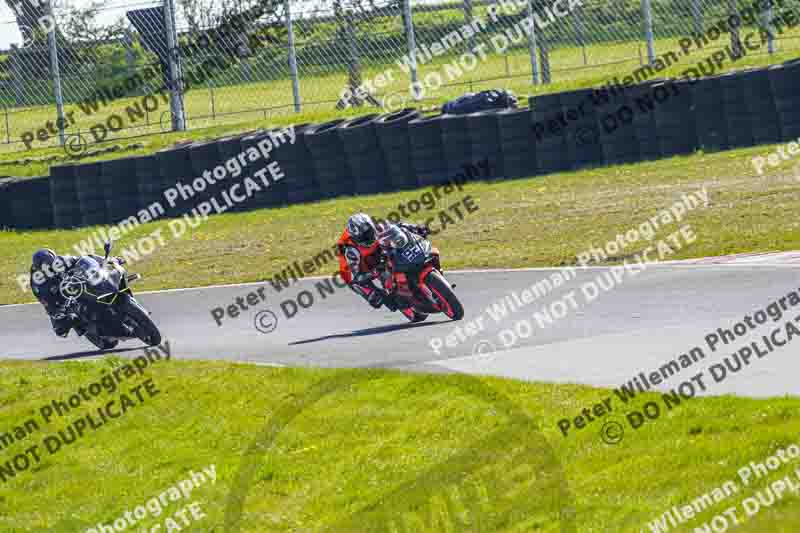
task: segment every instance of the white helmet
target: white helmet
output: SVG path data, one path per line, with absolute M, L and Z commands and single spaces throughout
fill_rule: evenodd
M 376 227 L 372 219 L 369 215 L 362 213 L 357 213 L 350 217 L 347 224 L 347 229 L 350 236 L 356 244 L 366 247 L 372 246 L 376 240 L 377 232 Z

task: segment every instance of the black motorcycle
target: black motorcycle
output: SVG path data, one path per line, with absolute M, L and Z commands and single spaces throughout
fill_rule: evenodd
M 158 346 L 162 339 L 160 331 L 151 319 L 150 314 L 133 296 L 129 284 L 141 278 L 138 274 L 128 274 L 124 267 L 125 261 L 120 258 L 108 259 L 112 246 L 110 242 L 106 242 L 104 247 L 105 255 L 101 263 L 94 257 L 83 255 L 67 273 L 59 288 L 61 293 L 66 299 L 64 314 L 76 319 L 79 325 L 74 328 L 79 336 L 84 336 L 101 350 L 109 350 L 115 348 L 120 341 L 138 339 L 150 346 Z

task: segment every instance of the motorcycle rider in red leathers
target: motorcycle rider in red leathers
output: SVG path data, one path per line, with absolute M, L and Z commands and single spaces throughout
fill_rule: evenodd
M 374 284 L 376 266 L 383 260 L 383 252 L 379 245 L 378 236 L 379 231 L 369 214 L 357 213 L 349 218 L 346 228 L 338 242 L 338 253 L 340 264 L 340 273 L 343 279 L 353 291 L 360 295 L 373 307 L 377 309 L 384 305 L 391 311 L 397 311 L 397 306 L 392 297 L 381 286 Z M 422 226 L 397 222 L 395 225 L 424 237 L 430 233 L 428 229 Z M 414 311 L 410 309 L 405 309 L 400 311 L 410 320 L 414 320 Z

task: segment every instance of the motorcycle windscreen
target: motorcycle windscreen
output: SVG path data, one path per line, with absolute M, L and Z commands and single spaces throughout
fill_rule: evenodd
M 94 258 L 88 257 L 82 257 L 78 262 L 76 266 L 87 283 L 90 292 L 97 297 L 108 294 L 116 294 L 121 280 L 121 277 L 118 271 L 105 268 L 98 263 Z
M 394 252 L 394 269 L 398 272 L 412 272 L 421 270 L 430 256 L 431 248 L 430 242 L 422 239 L 416 239 L 409 242 L 405 247 Z

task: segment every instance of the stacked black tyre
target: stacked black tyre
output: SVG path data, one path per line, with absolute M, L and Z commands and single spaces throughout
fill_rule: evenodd
M 103 164 L 99 162 L 94 162 L 75 166 L 77 193 L 81 211 L 81 222 L 83 226 L 100 225 L 110 222 L 106 204 L 106 192 L 103 183 Z
M 552 93 L 531 98 L 531 121 L 535 136 L 535 146 L 537 166 L 541 173 L 551 173 L 570 169 L 573 165 L 567 146 L 567 128 L 562 121 L 562 109 L 560 93 Z
M 593 132 L 587 128 L 586 139 L 591 139 L 592 135 L 596 135 L 601 148 L 603 163 L 608 164 L 622 164 L 638 161 L 640 157 L 634 120 L 635 106 L 630 92 L 611 92 L 606 89 L 601 89 L 590 95 L 596 128 Z
M 373 194 L 391 190 L 391 185 L 383 155 L 376 132 L 375 120 L 379 115 L 374 114 L 346 120 L 338 126 L 338 131 L 349 167 L 355 180 L 354 190 L 355 194 Z
M 768 70 L 761 68 L 743 72 L 741 81 L 744 95 L 750 115 L 753 140 L 755 144 L 768 144 L 781 142 L 781 128 Z
M 245 195 L 249 183 L 254 196 L 241 204 L 237 204 L 236 209 L 254 209 L 284 205 L 286 201 L 286 187 L 279 172 L 272 171 L 276 166 L 272 160 L 274 151 L 286 141 L 277 138 L 278 132 L 271 130 L 262 130 L 246 136 L 241 141 L 241 148 L 246 156 L 247 166 L 239 177 L 231 177 L 226 180 L 225 189 L 231 189 L 237 183 L 242 183 L 236 196 Z
M 472 148 L 467 115 L 454 115 L 444 114 L 441 119 L 442 137 L 442 151 L 446 164 L 446 177 L 453 180 L 467 181 L 460 177 L 473 167 Z
M 162 190 L 158 157 L 156 154 L 135 157 L 130 159 L 132 170 L 136 178 L 138 194 L 138 202 L 141 207 L 154 215 L 161 212 L 161 208 L 165 202 L 162 194 Z
M 728 133 L 729 147 L 734 148 L 752 146 L 755 142 L 752 125 L 754 117 L 752 117 L 747 100 L 747 94 L 745 88 L 744 75 L 741 71 L 722 75 L 720 79 L 721 93 L 720 93 L 726 113 L 723 115 Z
M 728 130 L 726 122 L 723 117 L 727 114 L 724 101 L 721 97 L 722 91 L 721 80 L 719 76 L 700 79 L 691 85 L 693 106 L 692 113 L 695 119 L 697 133 L 698 147 L 706 152 L 712 152 L 725 150 L 729 148 Z
M 444 155 L 442 125 L 444 115 L 436 115 L 415 119 L 409 122 L 409 136 L 413 169 L 419 186 L 425 187 L 433 185 L 449 183 L 450 179 L 447 173 L 448 165 Z
M 72 165 L 51 166 L 50 173 L 50 200 L 53 210 L 53 219 L 55 227 L 62 228 L 71 228 L 78 227 L 82 224 L 81 209 L 78 194 L 76 176 L 76 167 Z
M 632 123 L 636 141 L 636 148 L 638 152 L 639 160 L 654 160 L 661 157 L 661 150 L 653 102 L 654 96 L 653 86 L 656 84 L 643 83 L 632 86 L 626 92 L 626 101 L 633 111 Z
M 599 165 L 603 163 L 604 153 L 599 132 L 596 109 L 593 98 L 593 89 L 580 89 L 560 94 L 561 114 L 559 118 L 562 126 L 566 129 L 565 138 L 568 159 L 573 168 L 580 168 Z
M 227 183 L 237 179 L 229 177 L 219 181 L 213 175 L 215 168 L 222 163 L 222 159 L 217 140 L 191 143 L 188 148 L 191 173 L 185 181 L 185 184 L 192 188 L 194 195 L 189 203 L 195 207 L 216 197 L 218 191 Z M 210 179 L 203 178 L 206 172 L 210 173 Z M 226 173 L 230 174 L 226 168 Z
M 235 135 L 219 139 L 216 141 L 218 145 L 219 155 L 222 162 L 232 158 L 237 158 L 243 151 L 242 142 L 243 138 L 253 132 L 248 132 L 239 135 Z
M 165 211 L 166 216 L 173 217 L 190 213 L 194 206 L 195 199 L 191 184 L 193 177 L 190 155 L 190 149 L 191 143 L 176 146 L 157 152 L 159 174 L 157 187 L 163 200 L 162 205 Z M 174 192 L 165 194 L 169 189 Z
M 538 171 L 536 156 L 537 133 L 533 129 L 531 119 L 532 115 L 528 109 L 509 109 L 498 112 L 498 129 L 501 153 L 498 174 L 503 178 L 512 179 L 536 175 Z
M 10 180 L 6 177 L 0 177 L 0 229 L 12 227 L 13 221 L 10 215 L 10 195 L 8 192 Z
M 53 210 L 51 204 L 48 200 L 50 195 L 50 181 L 49 176 L 45 176 L 10 182 L 2 193 L 8 195 L 8 212 L 12 227 L 23 229 L 36 229 L 53 227 Z
M 281 183 L 284 188 L 288 204 L 304 203 L 313 201 L 319 198 L 314 166 L 311 159 L 311 153 L 306 143 L 305 132 L 310 126 L 308 123 L 295 126 L 295 142 L 282 144 L 271 152 L 271 159 L 277 163 L 280 172 L 283 176 L 279 182 L 277 190 L 281 190 Z
M 800 139 L 800 63 L 795 62 L 771 67 L 768 72 L 780 128 L 781 141 L 785 142 Z
M 122 158 L 102 162 L 102 181 L 105 192 L 105 199 L 109 222 L 114 223 L 136 215 L 139 209 L 139 192 L 137 178 L 132 158 Z
M 475 112 L 467 115 L 467 128 L 469 132 L 471 147 L 471 163 L 481 174 L 481 178 L 492 180 L 502 178 L 502 150 L 499 126 L 499 110 Z
M 661 157 L 670 157 L 675 155 L 692 153 L 696 150 L 698 145 L 695 121 L 692 109 L 692 93 L 690 81 L 668 81 L 652 85 L 652 101 L 648 104 L 653 106 L 658 134 Z
M 400 190 L 418 187 L 416 175 L 413 168 L 409 131 L 409 122 L 420 117 L 420 113 L 413 109 L 405 109 L 396 112 L 380 116 L 374 122 L 378 140 L 385 163 L 387 172 L 388 180 L 392 190 Z
M 338 119 L 321 124 L 311 126 L 304 131 L 305 140 L 312 157 L 320 199 L 327 199 L 353 193 L 356 181 L 350 168 L 342 141 L 338 132 L 339 125 L 343 123 L 344 119 Z

